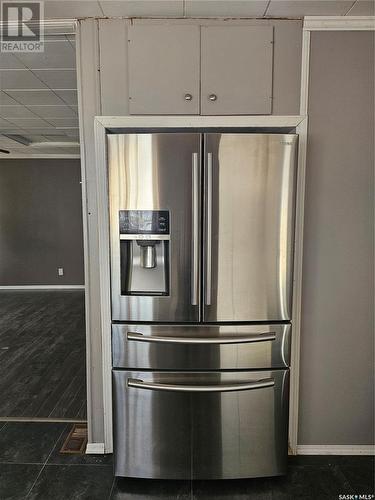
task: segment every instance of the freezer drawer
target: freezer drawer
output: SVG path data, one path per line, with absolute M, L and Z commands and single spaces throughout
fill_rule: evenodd
M 174 479 L 210 479 L 254 477 L 280 475 L 286 473 L 287 461 L 287 441 L 289 370 L 246 372 L 147 372 L 115 370 L 113 374 L 114 392 L 115 476 Z
M 290 347 L 291 325 L 287 324 L 258 325 L 133 325 L 113 324 L 112 329 L 113 367 L 118 368 L 143 369 L 199 370 L 288 368 L 290 361 Z

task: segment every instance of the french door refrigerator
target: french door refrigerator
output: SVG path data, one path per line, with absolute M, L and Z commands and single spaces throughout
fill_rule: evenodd
M 209 479 L 272 476 L 286 473 L 288 439 L 289 372 L 292 302 L 292 278 L 297 145 L 298 137 L 293 134 L 265 134 L 176 130 L 172 132 L 108 134 L 111 265 L 114 430 L 115 474 L 120 476 L 174 479 Z

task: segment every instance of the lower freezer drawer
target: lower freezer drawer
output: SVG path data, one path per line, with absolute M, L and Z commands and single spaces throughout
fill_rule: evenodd
M 286 474 L 288 443 L 289 370 L 246 372 L 148 372 L 113 370 L 114 392 L 114 417 L 115 475 L 131 477 L 173 479 L 200 479 L 245 478 Z

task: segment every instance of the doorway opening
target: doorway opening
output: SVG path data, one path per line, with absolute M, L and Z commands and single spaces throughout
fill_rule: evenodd
M 0 92 L 0 331 L 0 420 L 45 420 L 81 422 L 86 420 L 86 355 L 83 234 L 78 112 L 74 30 L 45 36 L 44 53 L 1 53 L 2 82 Z

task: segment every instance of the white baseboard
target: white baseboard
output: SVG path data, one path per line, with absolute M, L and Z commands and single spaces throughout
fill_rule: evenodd
M 88 443 L 86 449 L 86 454 L 104 454 L 104 443 Z
M 375 455 L 375 445 L 297 445 L 297 455 Z
M 85 289 L 85 285 L 18 285 L 14 286 L 10 285 L 9 286 L 5 285 L 6 286 L 0 286 L 0 290 L 52 290 L 57 289 L 55 290 L 70 289 Z

